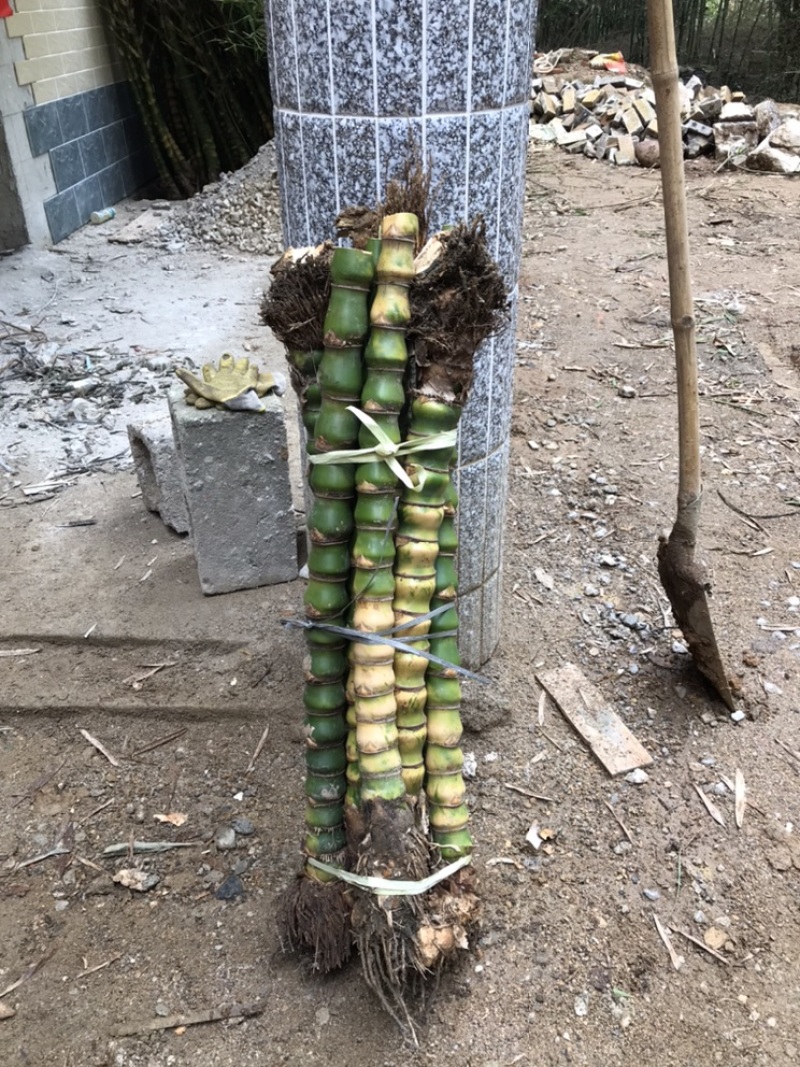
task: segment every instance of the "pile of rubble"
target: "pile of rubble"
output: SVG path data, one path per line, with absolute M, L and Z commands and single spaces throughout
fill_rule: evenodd
M 148 243 L 175 251 L 188 247 L 240 251 L 259 255 L 274 256 L 283 250 L 275 144 L 271 140 L 246 165 L 236 172 L 225 173 L 194 196 L 183 202 L 158 201 L 154 205 L 162 220 L 155 237 L 149 238 Z
M 623 165 L 653 166 L 659 164 L 658 125 L 655 94 L 646 75 L 632 78 L 621 61 L 583 51 L 588 77 L 571 77 L 555 65 L 550 73 L 535 77 L 532 83 L 530 137 L 534 142 L 555 144 L 570 152 Z M 721 164 L 787 174 L 800 174 L 800 109 L 766 100 L 751 107 L 742 92 L 707 85 L 695 74 L 679 86 L 686 158 L 712 153 Z

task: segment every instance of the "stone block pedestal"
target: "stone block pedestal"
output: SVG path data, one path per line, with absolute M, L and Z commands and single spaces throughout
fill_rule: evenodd
M 201 411 L 185 403 L 183 384 L 175 384 L 169 392 L 169 404 L 178 458 L 182 471 L 192 539 L 202 591 L 210 595 L 290 581 L 298 577 L 296 523 L 291 501 L 287 442 L 282 399 L 272 395 L 263 398 L 266 413 L 234 412 L 214 408 Z

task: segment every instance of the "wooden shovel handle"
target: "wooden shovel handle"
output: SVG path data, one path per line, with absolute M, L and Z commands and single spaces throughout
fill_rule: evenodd
M 679 447 L 679 510 L 700 496 L 701 489 L 698 398 L 698 381 L 694 310 L 689 259 L 689 245 L 685 187 L 678 69 L 675 42 L 672 0 L 648 0 L 651 72 L 656 98 L 667 251 L 672 328 L 674 333 L 678 395 Z

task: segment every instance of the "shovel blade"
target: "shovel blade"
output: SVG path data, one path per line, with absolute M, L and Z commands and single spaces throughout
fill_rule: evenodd
M 695 559 L 693 546 L 682 534 L 686 527 L 679 519 L 668 540 L 662 539 L 658 551 L 658 568 L 660 580 L 671 604 L 674 617 L 683 634 L 696 666 L 713 686 L 730 711 L 736 711 L 736 703 L 715 636 L 708 600 L 710 586 L 703 567 Z

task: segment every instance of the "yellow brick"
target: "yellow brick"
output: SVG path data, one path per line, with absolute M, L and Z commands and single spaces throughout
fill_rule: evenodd
M 94 88 L 93 72 L 89 70 L 84 70 L 70 74 L 64 75 L 56 80 L 59 98 L 74 95 L 85 91 Z
M 87 8 L 78 8 L 74 7 L 57 10 L 51 13 L 54 21 L 55 28 L 61 30 L 68 30 L 78 28 L 83 28 L 97 24 L 98 20 L 95 16 L 95 12 Z
M 26 60 L 14 63 L 18 85 L 23 86 L 35 82 L 39 76 L 37 69 L 38 60 Z
M 88 29 L 83 28 L 77 28 L 75 29 L 58 31 L 51 36 L 54 44 L 58 46 L 53 49 L 54 52 L 63 53 L 82 51 L 91 46 Z
M 15 63 L 18 83 L 23 85 L 38 81 L 56 77 L 63 73 L 61 56 L 46 56 L 38 58 Z
M 50 39 L 50 35 L 43 33 L 36 33 L 34 34 L 26 34 L 23 41 L 26 58 L 30 60 L 52 55 L 54 52 L 53 43 Z
M 89 72 L 92 77 L 92 87 L 101 87 L 112 84 L 117 81 L 122 80 L 122 77 L 116 77 L 114 70 L 111 66 L 106 65 L 95 68 Z
M 19 13 L 7 18 L 5 21 L 8 37 L 13 38 L 19 37 L 24 34 L 33 32 L 32 13 Z
M 32 88 L 35 102 L 37 105 L 50 102 L 58 98 L 58 83 L 60 79 L 49 79 L 33 83 Z

